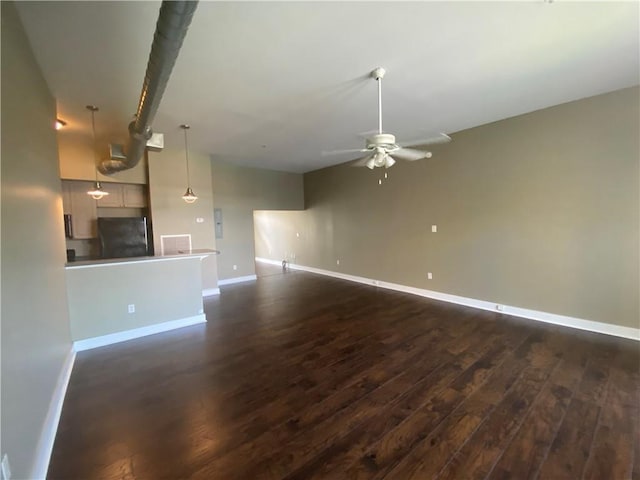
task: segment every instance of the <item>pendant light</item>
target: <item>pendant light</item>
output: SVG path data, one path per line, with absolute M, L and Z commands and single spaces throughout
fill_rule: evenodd
M 95 112 L 99 110 L 97 106 L 91 105 L 87 105 L 86 107 L 91 113 L 92 124 L 93 144 L 94 159 L 95 169 L 95 181 L 94 188 L 86 192 L 94 199 L 99 200 L 110 193 L 105 191 L 104 191 L 98 179 L 98 168 L 97 170 L 98 157 L 96 151 L 95 119 Z
M 195 202 L 198 198 L 194 193 L 190 185 L 189 159 L 188 154 L 188 147 L 187 130 L 191 127 L 187 124 L 183 124 L 179 126 L 184 130 L 185 148 L 186 167 L 187 175 L 187 189 L 185 193 L 182 198 L 186 203 L 190 204 Z

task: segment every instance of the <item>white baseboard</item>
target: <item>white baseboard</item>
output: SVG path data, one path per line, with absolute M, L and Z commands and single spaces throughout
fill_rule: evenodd
M 274 265 L 282 267 L 282 261 L 274 260 L 261 257 L 255 257 L 255 261 L 262 263 Z
M 218 288 L 211 288 L 207 289 L 203 289 L 202 294 L 203 297 L 218 295 L 220 294 L 220 289 Z
M 496 308 L 499 302 L 492 302 L 454 295 L 387 282 L 301 265 L 288 263 L 288 269 L 300 270 L 369 285 L 412 294 L 424 297 L 472 307 L 552 324 L 558 325 L 640 341 L 640 329 L 610 324 L 540 311 L 500 304 L 502 308 L 499 312 Z M 256 257 L 256 261 L 280 266 L 283 262 Z
M 218 281 L 218 285 L 220 286 L 238 283 L 250 281 L 254 281 L 258 278 L 257 277 L 256 275 L 250 275 L 246 276 L 243 276 L 220 280 Z
M 45 479 L 49 464 L 66 393 L 69 381 L 75 360 L 76 352 L 72 347 L 66 357 L 58 377 L 55 389 L 52 396 L 44 423 L 36 449 L 36 458 L 29 478 L 36 479 Z
M 117 343 L 154 334 L 168 331 L 192 325 L 206 322 L 206 316 L 203 314 L 185 318 L 147 326 L 97 337 L 80 340 L 74 342 L 74 348 L 77 352 Z

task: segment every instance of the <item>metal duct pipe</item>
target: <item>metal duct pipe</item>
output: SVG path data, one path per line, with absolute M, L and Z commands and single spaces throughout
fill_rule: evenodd
M 179 52 L 197 6 L 198 1 L 168 1 L 164 0 L 161 6 L 142 89 L 136 113 L 136 119 L 128 125 L 130 140 L 125 159 L 121 160 L 104 160 L 98 168 L 101 173 L 110 174 L 132 168 L 137 165 L 145 150 L 147 142 L 152 134 L 151 124 L 155 116 Z

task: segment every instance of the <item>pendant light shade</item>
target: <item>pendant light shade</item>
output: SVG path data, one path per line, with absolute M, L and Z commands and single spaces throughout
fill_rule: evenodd
M 188 187 L 185 193 L 182 197 L 183 200 L 187 203 L 194 203 L 198 198 L 194 193 L 191 187 Z
M 104 191 L 98 179 L 97 160 L 96 146 L 95 123 L 95 112 L 99 110 L 97 106 L 91 105 L 87 105 L 86 107 L 91 113 L 92 127 L 93 143 L 95 174 L 96 181 L 95 179 L 94 187 L 87 192 L 94 200 L 99 200 L 110 193 L 105 191 Z
M 191 126 L 184 124 L 179 126 L 184 130 L 185 150 L 186 165 L 187 181 L 187 188 L 185 194 L 181 197 L 186 203 L 190 204 L 195 202 L 198 198 L 193 191 L 190 185 L 189 159 L 188 154 L 188 144 L 187 131 Z
M 94 185 L 94 188 L 86 192 L 89 195 L 96 200 L 100 200 L 102 198 L 107 195 L 109 195 L 109 192 L 106 192 L 102 187 L 100 183 L 100 182 L 96 181 Z

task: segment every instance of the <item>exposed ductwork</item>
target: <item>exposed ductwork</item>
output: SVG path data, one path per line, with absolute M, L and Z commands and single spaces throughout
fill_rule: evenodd
M 98 168 L 100 172 L 106 175 L 135 167 L 144 153 L 148 141 L 153 134 L 151 126 L 160 103 L 171 73 L 194 13 L 197 7 L 198 1 L 183 1 L 163 1 L 160 10 L 143 85 L 138 105 L 135 119 L 129 126 L 130 141 L 124 159 L 108 160 L 102 161 Z

